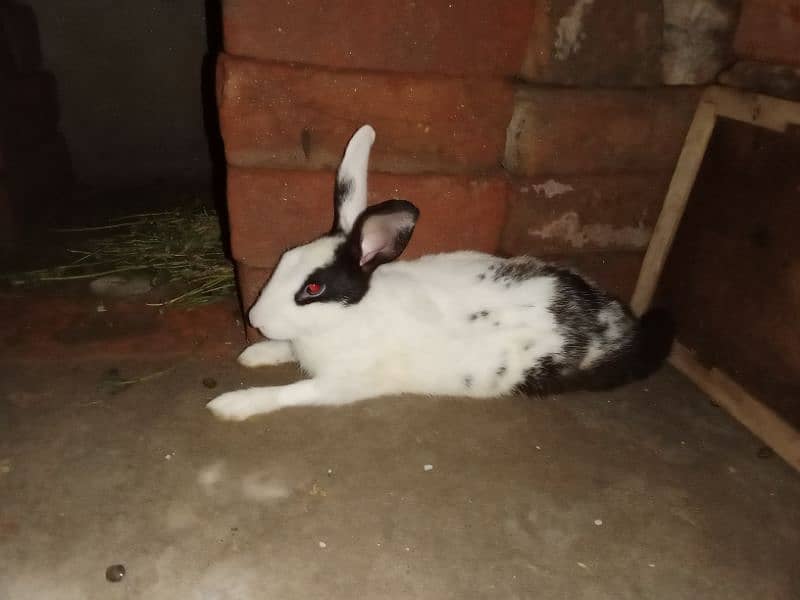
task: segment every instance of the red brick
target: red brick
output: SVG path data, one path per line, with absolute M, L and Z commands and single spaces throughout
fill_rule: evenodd
M 519 90 L 516 97 L 514 114 L 509 126 L 505 158 L 505 166 L 515 174 L 531 176 L 575 174 L 593 174 L 645 171 L 668 171 L 674 168 L 699 97 L 699 90 L 692 88 L 648 90 L 593 90 L 538 88 L 525 87 Z
M 228 175 L 228 199 L 232 252 L 237 261 L 251 267 L 273 268 L 282 249 L 307 241 L 327 231 L 332 221 L 332 196 L 334 177 L 333 172 L 293 171 L 230 168 Z M 415 203 L 422 210 L 415 232 L 404 257 L 410 258 L 429 253 L 468 248 L 492 252 L 498 248 L 501 230 L 506 216 L 508 183 L 503 175 L 480 177 L 424 175 L 413 176 L 371 173 L 369 177 L 369 199 L 371 203 L 394 197 L 405 198 Z
M 358 69 L 456 74 L 493 74 L 512 75 L 519 72 L 531 26 L 534 3 L 529 0 L 498 0 L 494 2 L 479 0 L 399 0 L 392 2 L 368 3 L 357 0 L 294 0 L 290 2 L 265 2 L 261 0 L 224 0 L 223 5 L 224 46 L 228 53 L 262 59 Z
M 800 0 L 743 0 L 739 23 L 734 42 L 734 51 L 741 57 L 761 61 L 800 66 Z
M 264 166 L 290 168 L 335 168 L 340 160 L 347 140 L 361 124 L 370 123 L 375 127 L 378 137 L 370 158 L 372 167 L 385 172 L 432 172 L 447 173 L 484 171 L 498 167 L 502 161 L 506 130 L 513 106 L 513 89 L 503 81 L 330 70 L 245 60 L 223 55 L 218 62 L 217 79 L 220 120 L 228 162 L 237 166 Z
M 629 174 L 590 176 L 583 175 L 554 178 L 517 179 L 512 183 L 509 198 L 509 215 L 504 230 L 501 248 L 505 253 L 534 255 L 615 250 L 644 250 L 649 242 L 653 227 L 660 211 L 669 181 L 669 173 L 661 174 Z
M 663 15 L 661 0 L 644 0 L 631 5 L 623 2 L 595 2 L 583 3 L 572 0 L 535 1 L 534 31 L 531 36 L 521 74 L 524 80 L 539 83 L 554 83 L 565 85 L 635 86 L 659 84 L 661 80 L 661 58 Z

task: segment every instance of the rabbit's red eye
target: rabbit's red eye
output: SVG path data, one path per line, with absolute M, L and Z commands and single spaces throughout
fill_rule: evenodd
M 320 284 L 316 283 L 308 283 L 305 288 L 305 292 L 310 296 L 317 296 L 321 294 L 324 290 L 324 286 Z

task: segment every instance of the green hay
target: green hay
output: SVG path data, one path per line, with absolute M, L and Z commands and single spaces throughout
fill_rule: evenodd
M 75 256 L 74 260 L 64 264 L 13 275 L 10 279 L 17 285 L 94 279 L 111 274 L 147 273 L 155 285 L 169 284 L 183 291 L 177 295 L 153 306 L 206 304 L 230 295 L 236 286 L 233 270 L 223 251 L 218 219 L 214 211 L 194 209 L 134 214 L 112 220 L 108 225 L 57 230 L 63 233 L 95 233 L 103 235 L 86 241 L 82 248 L 65 248 L 66 252 Z

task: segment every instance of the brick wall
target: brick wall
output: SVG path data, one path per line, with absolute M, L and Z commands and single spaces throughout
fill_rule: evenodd
M 629 295 L 699 93 L 695 87 L 666 87 L 662 83 L 707 83 L 717 72 L 700 63 L 703 52 L 666 58 L 665 19 L 688 0 L 644 1 L 632 9 L 624 3 L 600 3 L 583 0 L 499 0 L 495 2 L 445 0 L 382 2 L 296 0 L 290 3 L 252 0 L 223 1 L 224 52 L 217 65 L 217 97 L 228 166 L 228 196 L 232 244 L 245 306 L 250 304 L 285 246 L 302 242 L 324 231 L 330 224 L 333 174 L 347 139 L 360 124 L 371 123 L 378 133 L 370 164 L 371 201 L 395 195 L 414 201 L 423 212 L 406 256 L 464 248 L 506 253 L 531 253 L 577 265 L 621 296 Z M 728 12 L 709 32 L 688 31 L 695 23 L 677 28 L 696 39 L 720 38 L 719 27 L 731 29 Z

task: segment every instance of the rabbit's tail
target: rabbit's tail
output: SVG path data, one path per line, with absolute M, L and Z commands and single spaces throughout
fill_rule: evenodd
M 675 332 L 675 326 L 672 318 L 666 310 L 654 309 L 645 313 L 639 320 L 633 336 L 626 345 L 589 370 L 580 373 L 565 387 L 574 387 L 595 390 L 605 390 L 648 377 L 660 367 L 670 352 Z
M 675 323 L 670 314 L 664 309 L 657 308 L 649 310 L 639 319 L 639 330 L 634 345 L 634 352 L 632 358 L 631 373 L 635 379 L 645 378 L 658 369 L 670 353 L 675 334 Z

